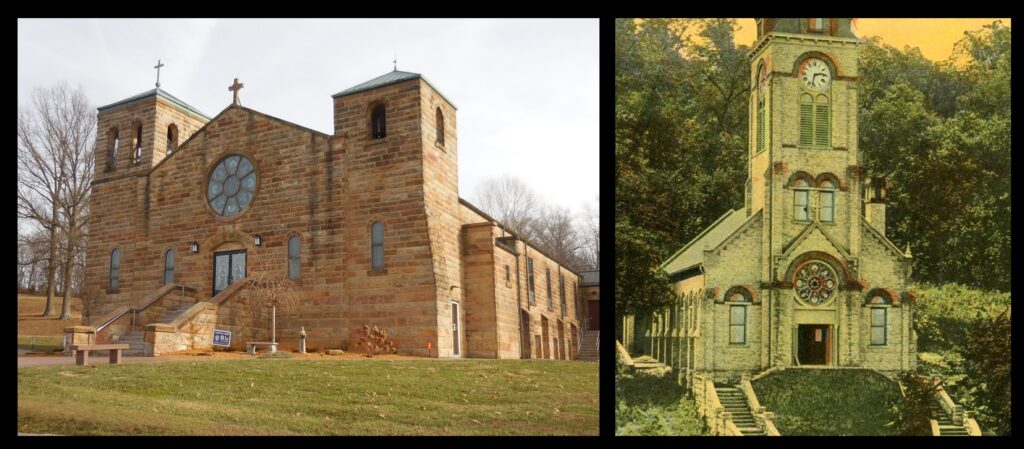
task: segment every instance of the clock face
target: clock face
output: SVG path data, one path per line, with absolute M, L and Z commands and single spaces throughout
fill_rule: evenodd
M 802 67 L 801 78 L 804 84 L 812 89 L 823 90 L 828 87 L 831 80 L 831 75 L 830 70 L 827 64 L 821 60 L 812 58 L 807 60 Z

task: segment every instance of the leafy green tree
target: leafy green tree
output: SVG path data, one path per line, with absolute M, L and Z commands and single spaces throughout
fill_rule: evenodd
M 976 418 L 983 431 L 992 431 L 1001 435 L 1011 435 L 1011 329 L 1010 308 L 994 318 L 980 318 L 969 329 L 965 351 L 964 367 L 966 375 L 964 383 L 969 392 L 969 401 L 965 401 L 968 409 L 974 409 L 977 413 Z
M 893 406 L 893 411 L 895 418 L 893 424 L 902 436 L 928 436 L 932 435 L 930 422 L 932 406 L 936 399 L 937 389 L 937 384 L 927 377 L 920 375 L 913 371 L 903 371 L 896 377 L 903 389 L 904 399 Z

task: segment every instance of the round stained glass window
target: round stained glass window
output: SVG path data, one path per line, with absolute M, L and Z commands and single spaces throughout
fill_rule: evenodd
M 207 199 L 208 203 L 215 213 L 224 217 L 233 217 L 246 209 L 253 199 L 257 181 L 257 176 L 254 166 L 249 159 L 240 155 L 232 155 L 221 160 L 216 166 L 210 176 L 207 188 Z
M 838 285 L 838 280 L 836 274 L 829 266 L 822 262 L 812 261 L 803 265 L 797 273 L 794 285 L 798 298 L 805 302 L 816 305 L 822 304 L 831 298 L 835 291 Z

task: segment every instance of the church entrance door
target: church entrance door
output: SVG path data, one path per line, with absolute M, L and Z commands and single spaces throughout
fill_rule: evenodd
M 459 317 L 460 311 L 458 302 L 451 302 L 452 312 L 452 323 L 451 327 L 453 336 L 453 357 L 460 357 L 460 328 Z
M 214 281 L 213 296 L 215 296 L 228 287 L 232 283 L 245 277 L 246 273 L 246 250 L 239 250 L 237 251 L 227 251 L 214 253 Z
M 798 360 L 801 365 L 829 365 L 831 362 L 831 326 L 825 325 L 810 324 L 808 325 L 799 325 L 798 332 Z

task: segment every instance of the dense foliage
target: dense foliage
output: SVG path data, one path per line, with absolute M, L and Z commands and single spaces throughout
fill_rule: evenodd
M 885 175 L 890 182 L 887 235 L 902 249 L 908 242 L 914 256 L 914 278 L 919 281 L 962 284 L 990 290 L 1010 291 L 1010 29 L 998 22 L 966 35 L 949 61 L 930 62 L 915 48 L 898 49 L 870 40 L 862 47 L 859 124 L 861 159 L 872 175 Z M 616 21 L 616 141 L 616 286 L 616 313 L 635 313 L 663 305 L 671 295 L 657 266 L 727 211 L 744 206 L 743 183 L 735 181 L 746 179 L 748 114 L 749 47 L 734 44 L 734 19 L 620 19 Z
M 879 373 L 869 370 L 790 369 L 771 374 L 751 383 L 762 405 L 776 414 L 775 423 L 782 435 L 790 436 L 807 435 L 895 435 L 899 433 L 895 427 L 888 424 L 895 420 L 894 408 L 901 398 L 898 385 Z
M 932 432 L 930 422 L 932 406 L 935 402 L 935 395 L 937 391 L 937 385 L 927 376 L 923 376 L 913 371 L 904 371 L 898 375 L 897 380 L 904 389 L 904 396 L 902 401 L 897 401 L 892 410 L 895 417 L 893 424 L 900 435 L 909 436 L 931 436 Z
M 914 329 L 918 336 L 919 371 L 929 376 L 939 376 L 952 398 L 967 409 L 976 411 L 979 424 L 984 433 L 1009 434 L 1011 422 L 1010 406 L 1011 362 L 1010 293 L 985 291 L 954 284 L 940 286 L 927 285 L 914 288 L 918 295 L 914 317 Z
M 703 421 L 699 416 L 694 402 L 686 396 L 685 388 L 675 382 L 675 376 L 669 368 L 646 370 L 640 370 L 633 372 L 623 366 L 620 356 L 616 353 L 616 409 L 615 413 L 616 427 L 616 435 L 668 436 L 679 435 L 705 435 L 706 431 Z

